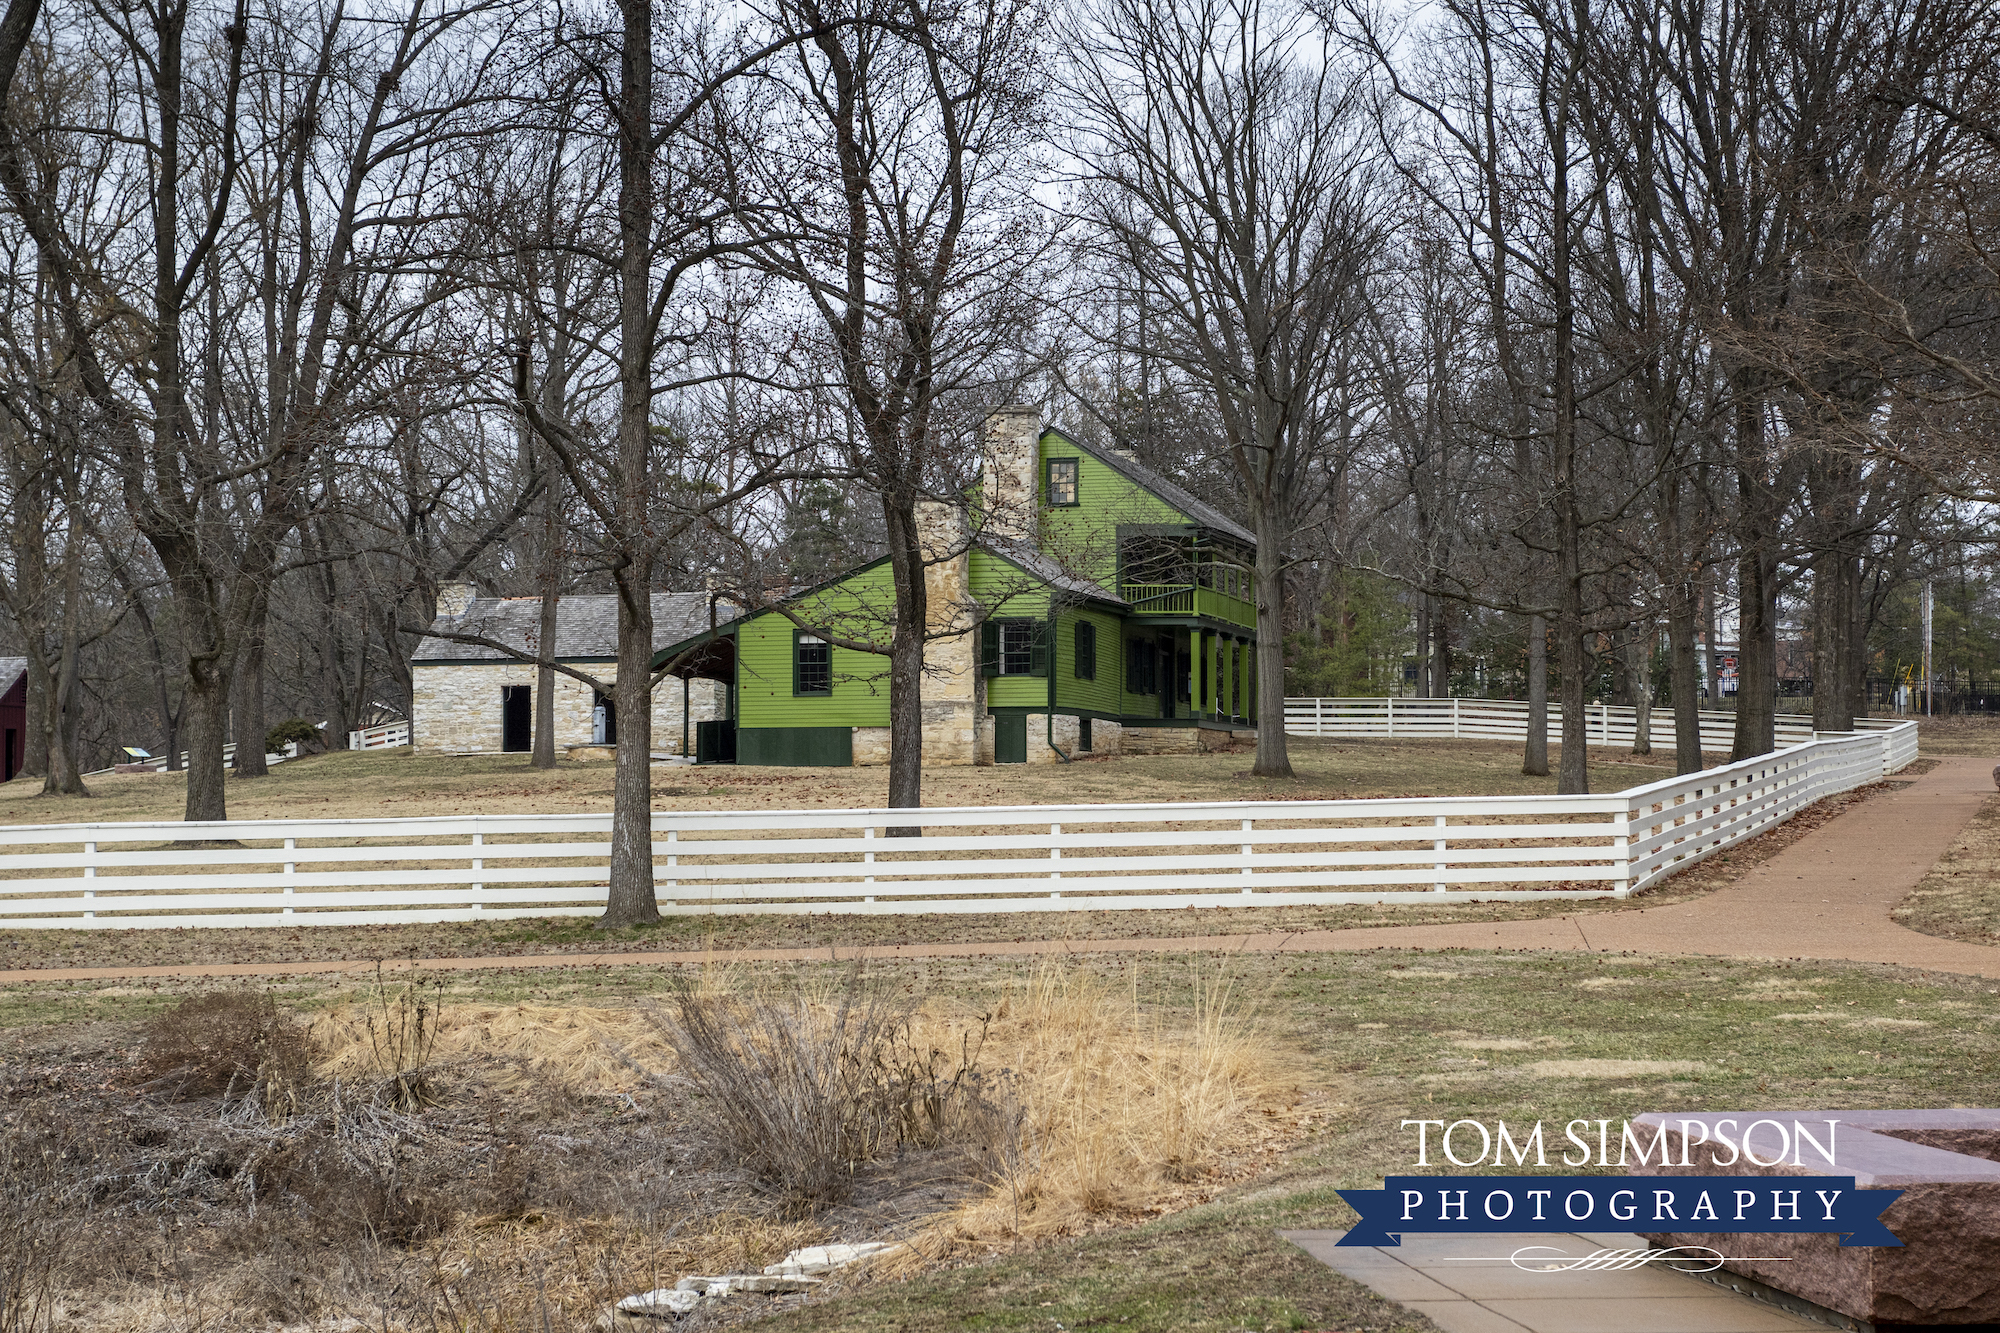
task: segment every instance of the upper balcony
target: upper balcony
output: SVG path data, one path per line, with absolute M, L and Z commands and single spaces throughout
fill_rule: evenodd
M 1141 616 L 1207 617 L 1242 626 L 1255 628 L 1256 614 L 1254 603 L 1232 593 L 1199 584 L 1139 583 L 1120 583 L 1119 595 L 1132 605 L 1133 613 Z

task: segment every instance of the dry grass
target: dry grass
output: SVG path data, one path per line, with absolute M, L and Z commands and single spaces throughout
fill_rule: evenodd
M 429 1063 L 475 1078 L 495 1091 L 515 1091 L 529 1086 L 557 1088 L 576 1096 L 610 1096 L 634 1091 L 647 1079 L 633 1062 L 667 1068 L 673 1060 L 670 1046 L 645 1016 L 635 1009 L 521 1004 L 444 1004 L 437 1010 Z M 323 1076 L 353 1078 L 384 1077 L 394 1072 L 370 1026 L 380 1010 L 374 1001 L 352 1001 L 315 1015 L 307 1030 L 320 1055 L 318 1067 Z
M 1072 764 L 931 769 L 924 776 L 924 803 L 932 806 L 1550 793 L 1555 779 L 1521 776 L 1518 746 L 1480 742 L 1322 741 L 1295 737 L 1290 744 L 1297 780 L 1252 779 L 1248 753 L 1091 759 Z M 404 751 L 333 752 L 279 765 L 265 779 L 228 779 L 228 812 L 235 819 L 408 817 L 430 815 L 600 812 L 611 808 L 611 765 L 562 763 L 552 771 L 533 770 L 520 757 L 420 758 Z M 652 771 L 656 809 L 774 809 L 881 806 L 886 801 L 885 768 L 803 769 L 740 766 L 660 766 Z M 180 774 L 139 774 L 93 779 L 91 798 L 43 798 L 27 780 L 0 785 L 0 824 L 173 820 L 182 817 L 185 779 Z M 1593 751 L 1592 787 L 1608 792 L 1670 775 L 1671 754 L 1643 758 Z
M 1928 934 L 1988 945 L 2000 943 L 2000 795 L 1988 799 L 1944 854 L 1893 913 L 1892 918 L 1905 927 Z
M 1918 718 L 1920 753 L 1933 756 L 1963 756 L 2000 758 L 2000 715 L 1973 714 L 1950 717 Z
M 1172 1014 L 1141 1004 L 1137 975 L 1124 993 L 1082 971 L 1048 966 L 1005 995 L 985 1028 L 984 1064 L 1008 1071 L 1012 1130 L 990 1187 L 934 1221 L 915 1239 L 914 1252 L 932 1258 L 1087 1232 L 1204 1198 L 1232 1156 L 1261 1144 L 1277 1131 L 1277 1117 L 1298 1107 L 1303 1068 L 1264 1033 L 1226 973 L 1196 974 L 1185 1004 Z M 934 1018 L 935 1040 L 950 1041 L 959 1030 Z M 1287 1115 L 1285 1129 L 1297 1127 L 1297 1115 Z

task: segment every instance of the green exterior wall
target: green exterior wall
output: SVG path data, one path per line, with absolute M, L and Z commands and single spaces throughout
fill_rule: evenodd
M 839 726 L 823 727 L 739 728 L 737 735 L 737 764 L 747 765 L 852 767 L 852 728 Z
M 741 728 L 888 726 L 889 715 L 888 656 L 835 646 L 832 651 L 832 694 L 823 696 L 794 696 L 793 689 L 795 622 L 775 612 L 753 617 L 738 629 L 737 719 Z M 798 601 L 793 608 L 806 623 L 824 625 L 843 637 L 887 644 L 887 609 L 893 605 L 892 575 L 886 559 Z
M 1117 576 L 1117 527 L 1122 524 L 1191 525 L 1193 520 L 1074 444 L 1059 432 L 1050 429 L 1041 436 L 1036 479 L 1038 498 L 1046 500 L 1046 467 L 1050 458 L 1076 458 L 1079 462 L 1078 504 L 1073 507 L 1040 507 L 1043 548 L 1058 560 L 1111 588 Z

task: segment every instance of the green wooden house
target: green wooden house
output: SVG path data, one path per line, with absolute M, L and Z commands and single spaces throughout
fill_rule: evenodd
M 986 420 L 982 484 L 970 514 L 940 506 L 925 515 L 932 631 L 924 661 L 924 752 L 926 764 L 1053 762 L 1084 755 L 1197 751 L 1255 733 L 1254 612 L 1248 575 L 1256 541 L 1250 531 L 1132 458 L 1043 427 L 1036 409 L 1007 406 Z M 724 679 L 728 686 L 727 720 L 703 724 L 699 757 L 750 764 L 841 766 L 887 762 L 889 708 L 886 656 L 828 643 L 827 637 L 886 644 L 892 575 L 886 556 L 816 587 L 793 592 L 778 606 L 748 612 L 659 651 L 655 667 L 673 663 L 675 673 Z

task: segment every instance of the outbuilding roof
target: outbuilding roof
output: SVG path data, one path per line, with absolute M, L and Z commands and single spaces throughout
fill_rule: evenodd
M 0 657 L 0 695 L 10 692 L 27 672 L 28 664 L 26 657 Z
M 413 653 L 412 663 L 499 661 L 511 660 L 508 654 L 489 646 L 442 637 L 439 631 L 479 636 L 535 656 L 541 609 L 540 597 L 474 598 L 461 616 L 439 616 Z M 558 598 L 556 640 L 551 656 L 557 660 L 609 660 L 617 655 L 618 598 L 612 594 L 572 594 Z M 710 628 L 710 594 L 706 592 L 661 592 L 652 594 L 654 650 L 677 643 Z M 738 613 L 738 608 L 724 598 L 716 600 L 715 619 L 726 622 Z

